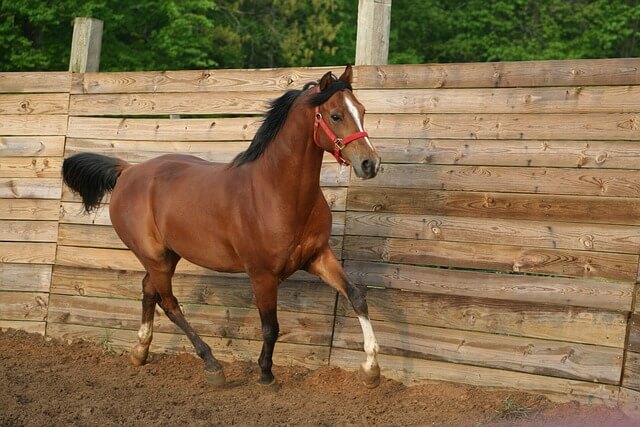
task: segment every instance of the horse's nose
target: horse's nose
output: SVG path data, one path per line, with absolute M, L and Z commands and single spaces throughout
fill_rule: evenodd
M 362 163 L 362 170 L 364 174 L 367 178 L 370 178 L 375 176 L 377 172 L 377 162 L 374 160 L 369 159 L 365 159 Z

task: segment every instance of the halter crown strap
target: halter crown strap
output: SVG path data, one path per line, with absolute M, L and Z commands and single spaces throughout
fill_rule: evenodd
M 315 110 L 314 135 L 314 142 L 318 147 L 323 148 L 318 141 L 318 129 L 321 128 L 334 145 L 333 155 L 339 164 L 346 164 L 341 155 L 341 151 L 350 143 L 356 140 L 364 137 L 368 137 L 368 133 L 363 131 L 354 133 L 343 138 L 337 137 L 332 130 L 331 130 L 322 116 L 318 105 Z

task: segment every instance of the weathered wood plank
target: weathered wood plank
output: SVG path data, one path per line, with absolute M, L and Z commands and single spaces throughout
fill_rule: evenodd
M 112 227 L 108 226 L 91 224 L 73 224 L 61 223 L 58 238 L 58 244 L 68 246 L 79 246 L 122 249 L 126 248 Z M 339 236 L 343 235 L 344 227 L 344 212 L 336 212 L 333 216 L 333 223 L 332 234 Z M 2 237 L 3 233 L 3 222 L 0 221 L 0 240 Z M 56 226 L 53 232 L 57 232 L 57 222 Z
M 187 119 L 143 119 L 78 117 L 70 116 L 67 137 L 118 140 L 199 141 L 250 141 L 260 124 L 260 118 L 255 117 L 235 118 Z
M 48 322 L 137 330 L 140 326 L 140 302 L 133 300 L 98 298 L 52 294 L 50 298 L 48 318 Z M 262 334 L 260 318 L 257 309 L 253 309 L 195 304 L 182 304 L 181 307 L 187 319 L 197 333 L 206 336 L 215 336 L 223 338 L 236 338 L 262 340 Z M 333 323 L 333 316 L 307 313 L 294 313 L 283 311 L 278 316 L 280 328 L 279 341 L 302 344 L 330 345 Z M 154 320 L 154 331 L 171 333 L 179 333 L 183 332 L 165 316 L 156 316 Z
M 136 331 L 54 323 L 49 323 L 47 327 L 47 336 L 68 340 L 92 340 L 108 346 L 113 349 L 127 351 L 138 342 Z M 277 374 L 277 365 L 288 366 L 293 364 L 313 368 L 328 365 L 329 347 L 325 346 L 316 346 L 278 342 L 278 350 L 274 354 L 273 360 L 276 365 L 274 369 Z M 241 360 L 248 361 L 255 361 L 259 357 L 263 341 L 211 337 L 203 336 L 203 340 L 211 346 L 216 356 L 220 360 L 230 362 Z M 171 334 L 155 332 L 151 346 L 151 352 L 185 352 L 194 353 L 193 347 L 184 334 Z
M 67 114 L 69 109 L 69 94 L 65 93 L 57 94 L 10 94 L 8 95 L 0 94 L 0 115 L 14 114 L 29 115 L 62 114 Z
M 54 268 L 51 293 L 94 297 L 142 299 L 141 285 L 144 272 L 102 270 L 67 267 L 58 265 Z M 172 288 L 175 296 L 182 303 L 206 304 L 250 308 L 255 307 L 253 292 L 247 277 L 198 276 L 181 274 L 175 274 L 172 279 Z M 288 279 L 280 285 L 278 293 L 278 310 L 283 311 L 302 312 L 322 314 L 333 314 L 335 304 L 336 292 L 325 284 L 318 282 L 308 282 Z
M 384 164 L 374 180 L 364 180 L 352 179 L 351 186 L 364 186 L 435 189 L 454 191 L 480 191 L 578 195 L 618 197 L 640 197 L 640 174 L 635 170 L 619 170 L 517 167 L 476 166 L 423 165 L 410 164 Z
M 7 242 L 0 242 L 0 262 L 7 263 L 38 264 L 53 264 L 55 260 L 56 248 L 56 243 Z
M 409 384 L 438 381 L 442 381 L 467 384 L 471 385 L 529 392 L 536 394 L 542 394 L 553 400 L 562 402 L 575 401 L 591 404 L 597 403 L 612 406 L 616 405 L 618 394 L 618 387 L 614 386 L 583 381 L 508 371 L 505 370 L 426 360 L 387 355 L 380 355 L 379 359 L 382 367 L 382 375 Z M 357 369 L 364 358 L 363 352 L 341 349 L 333 349 L 331 355 L 331 365 L 341 367 L 345 369 Z
M 335 67 L 321 67 L 317 68 L 297 68 L 246 70 L 198 70 L 176 71 L 89 73 L 74 76 L 71 93 L 76 94 L 95 93 L 153 93 L 180 92 L 273 91 L 280 92 L 288 89 L 301 88 L 309 81 L 317 81 L 326 71 L 336 71 Z
M 619 397 L 618 402 L 618 408 L 622 410 L 626 415 L 632 419 L 640 419 L 640 392 L 638 391 L 629 389 L 624 387 L 620 387 Z
M 61 195 L 61 190 L 62 184 L 61 179 L 49 178 L 0 178 L 0 198 L 44 199 L 60 199 Z
M 30 199 L 0 199 L 0 220 L 58 220 L 59 214 L 59 204 L 58 200 Z
M 126 250 L 67 246 L 58 246 L 56 256 L 56 264 L 72 267 L 92 268 L 118 270 L 143 271 L 142 266 L 132 253 Z M 195 265 L 183 259 L 179 263 L 176 271 L 180 273 L 206 275 L 226 275 L 223 273 L 216 273 L 206 268 Z M 342 236 L 331 236 L 329 243 L 337 257 L 341 258 Z
M 168 153 L 191 154 L 209 161 L 226 163 L 230 162 L 241 152 L 249 146 L 250 141 L 149 141 L 127 140 L 109 140 L 74 138 L 68 138 L 65 150 L 67 156 L 87 151 L 124 159 L 132 163 L 139 163 Z M 336 162 L 331 153 L 325 153 L 324 162 L 331 163 Z
M 635 225 L 640 224 L 640 200 L 636 198 L 527 194 L 484 192 L 467 192 L 375 187 L 351 187 L 348 192 L 347 209 L 357 211 L 382 212 L 405 214 L 456 216 L 483 218 L 499 218 L 520 220 L 562 221 L 604 224 L 622 224 Z
M 164 93 L 106 94 L 72 95 L 69 104 L 69 114 L 75 116 L 122 115 L 155 115 L 178 114 L 263 114 L 268 108 L 268 102 L 280 94 L 272 92 L 262 91 L 233 92 L 218 92 L 213 95 L 204 95 L 200 93 L 190 93 L 186 92 L 174 93 Z
M 385 237 L 411 238 L 427 240 L 504 244 L 509 245 L 622 253 L 636 254 L 640 253 L 640 231 L 637 226 L 613 225 L 603 225 L 516 220 L 507 220 L 487 218 L 472 218 L 441 216 L 356 212 L 348 212 L 346 220 L 346 234 Z
M 622 370 L 623 349 L 509 336 L 395 323 L 374 321 L 373 326 L 382 354 L 458 363 L 559 377 L 613 384 L 618 384 Z M 338 316 L 336 322 L 333 343 L 333 347 L 359 350 L 363 348 L 362 332 L 358 319 Z
M 627 350 L 635 352 L 640 352 L 640 314 L 637 309 L 637 299 L 636 302 L 636 308 L 635 312 L 631 314 L 629 321 L 629 333 L 627 345 Z
M 380 261 L 398 263 L 521 272 L 585 278 L 602 278 L 631 283 L 635 282 L 638 264 L 638 255 L 523 247 L 493 244 L 469 243 L 355 236 L 346 235 L 344 240 L 343 255 L 345 259 L 368 261 Z
M 494 114 L 527 113 L 629 113 L 640 111 L 640 86 L 602 86 L 600 87 L 558 87 L 463 89 L 412 89 L 376 90 L 357 90 L 355 95 L 370 113 L 394 113 L 398 114 L 415 113 L 488 113 Z
M 56 158 L 45 157 L 0 157 L 0 178 L 61 178 L 62 160 L 61 156 Z
M 71 85 L 71 73 L 65 72 L 5 72 L 0 74 L 0 92 L 14 93 L 39 92 L 49 93 L 58 92 L 69 92 Z
M 49 292 L 52 275 L 52 265 L 24 264 L 3 263 L 0 263 L 0 290 L 5 291 L 42 292 Z
M 62 157 L 65 143 L 65 136 L 0 136 L 0 155 L 4 157 L 10 156 L 19 157 L 46 157 L 57 156 Z
M 18 330 L 22 330 L 29 333 L 37 333 L 45 336 L 46 322 L 28 321 L 0 320 L 0 330 L 6 330 L 11 329 Z
M 47 318 L 49 295 L 48 293 L 32 292 L 0 292 L 0 319 L 5 320 L 28 321 L 43 321 Z
M 619 348 L 624 348 L 627 321 L 625 313 L 578 307 L 546 305 L 519 302 L 436 294 L 429 294 L 398 290 L 369 288 L 367 296 L 370 316 L 374 320 L 483 332 L 574 342 Z M 337 314 L 350 317 L 356 316 L 345 298 L 340 297 L 338 301 Z
M 640 140 L 640 113 L 549 114 L 450 114 L 368 114 L 365 128 L 373 138 L 395 138 L 476 139 L 539 140 L 544 139 L 567 140 Z
M 547 277 L 524 275 L 502 274 L 474 271 L 453 270 L 409 265 L 378 263 L 346 260 L 345 270 L 353 282 L 358 285 L 401 289 L 427 293 L 464 296 L 476 298 L 485 298 L 532 303 L 551 304 L 589 307 L 606 310 L 629 311 L 632 303 L 634 284 L 628 283 L 606 282 L 571 278 Z
M 640 391 L 640 354 L 632 351 L 628 351 L 626 355 L 623 378 L 622 379 L 622 386 L 635 390 Z
M 377 138 L 374 142 L 377 150 L 385 163 L 410 163 L 454 165 L 499 166 L 542 167 L 562 167 L 638 169 L 637 159 L 640 155 L 640 146 L 637 142 L 623 141 L 520 140 L 408 139 L 387 139 Z
M 67 130 L 67 115 L 39 115 L 35 116 L 25 115 L 3 115 L 0 124 L 0 135 L 6 135 L 10 136 L 14 135 L 27 136 L 33 135 L 34 136 L 64 135 Z
M 354 87 L 361 89 L 366 88 L 459 88 L 557 86 L 627 85 L 640 85 L 640 61 L 636 58 L 623 58 L 619 59 L 534 61 L 435 64 L 405 65 L 363 66 L 356 67 Z
M 0 222 L 0 240 L 6 241 L 23 242 L 56 242 L 58 233 L 58 221 L 10 221 L 4 220 Z

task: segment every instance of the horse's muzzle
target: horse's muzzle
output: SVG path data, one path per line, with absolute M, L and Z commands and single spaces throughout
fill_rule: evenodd
M 356 176 L 362 179 L 370 179 L 376 176 L 380 168 L 381 160 L 379 156 L 376 156 L 367 158 L 359 162 L 354 162 L 353 166 Z

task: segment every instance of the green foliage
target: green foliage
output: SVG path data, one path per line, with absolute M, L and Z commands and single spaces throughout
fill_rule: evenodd
M 0 0 L 0 71 L 33 70 L 64 70 L 68 69 L 73 17 L 91 16 L 105 21 L 100 70 L 109 71 L 337 65 L 354 62 L 358 3 L 354 0 L 140 0 L 94 0 L 90 2 L 75 0 Z M 398 63 L 489 61 L 617 57 L 640 57 L 640 3 L 636 0 L 393 0 L 389 62 Z

